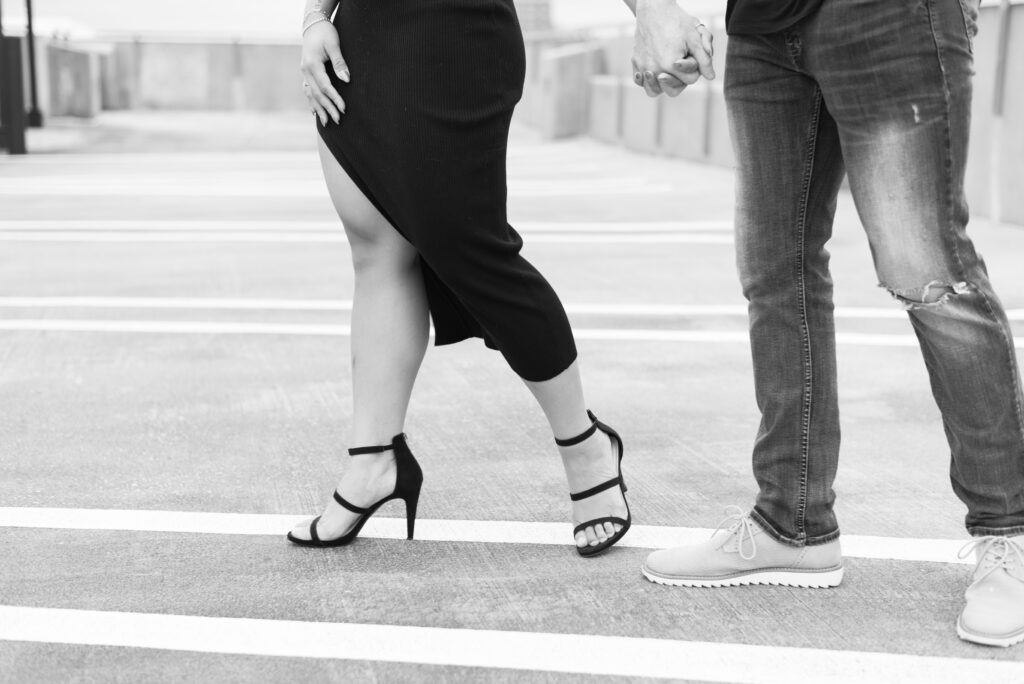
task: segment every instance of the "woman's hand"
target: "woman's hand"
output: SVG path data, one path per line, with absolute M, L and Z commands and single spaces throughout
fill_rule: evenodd
M 634 79 L 652 97 L 665 93 L 674 96 L 703 76 L 709 80 L 715 77 L 711 59 L 713 52 L 711 33 L 703 24 L 683 10 L 675 0 L 636 0 L 635 7 L 637 22 L 633 61 Z
M 338 33 L 333 24 L 328 21 L 320 21 L 308 28 L 303 37 L 302 54 L 300 69 L 304 79 L 303 88 L 311 109 L 325 126 L 332 120 L 339 124 L 341 115 L 345 112 L 345 102 L 332 84 L 325 66 L 327 62 L 331 63 L 335 72 L 342 81 L 349 82 L 350 76 L 346 63 L 342 55 Z

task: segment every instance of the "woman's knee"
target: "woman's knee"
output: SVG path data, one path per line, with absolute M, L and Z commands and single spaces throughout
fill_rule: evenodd
M 388 223 L 373 225 L 342 219 L 351 251 L 353 265 L 357 273 L 370 269 L 408 270 L 416 264 L 418 255 L 414 247 L 409 243 Z

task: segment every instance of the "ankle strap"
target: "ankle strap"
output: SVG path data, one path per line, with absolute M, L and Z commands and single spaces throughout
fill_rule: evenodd
M 557 446 L 566 447 L 578 444 L 584 441 L 593 435 L 597 430 L 599 425 L 595 418 L 590 414 L 591 419 L 594 421 L 590 427 L 585 431 L 577 436 L 565 439 L 556 438 L 555 441 Z
M 361 447 L 349 449 L 348 452 L 350 456 L 378 453 L 382 453 L 394 449 L 394 443 L 384 446 L 379 446 Z

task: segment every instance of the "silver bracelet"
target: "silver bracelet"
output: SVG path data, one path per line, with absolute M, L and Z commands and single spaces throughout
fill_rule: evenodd
M 303 20 L 302 35 L 304 36 L 308 29 L 317 24 L 323 22 L 329 22 L 332 20 L 322 11 L 318 10 L 316 11 L 312 11 L 306 14 Z M 313 17 L 311 20 L 308 18 Z

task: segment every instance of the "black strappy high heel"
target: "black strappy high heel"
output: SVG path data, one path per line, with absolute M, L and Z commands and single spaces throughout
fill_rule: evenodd
M 622 439 L 615 430 L 600 422 L 592 412 L 588 410 L 587 415 L 592 421 L 591 427 L 576 437 L 555 440 L 557 445 L 563 447 L 573 446 L 586 440 L 598 430 L 610 437 L 618 449 L 618 476 L 596 486 L 579 493 L 570 493 L 571 501 L 576 502 L 602 492 L 616 486 L 620 487 L 627 510 L 626 520 L 615 516 L 609 516 L 591 520 L 576 526 L 573 532 L 574 538 L 581 530 L 608 522 L 621 525 L 621 529 L 611 537 L 595 546 L 577 547 L 577 552 L 582 556 L 588 557 L 596 555 L 606 550 L 616 543 L 626 534 L 631 524 L 631 512 L 624 496 L 628 489 L 622 476 L 621 466 L 624 450 Z
M 287 539 L 300 546 L 324 548 L 344 546 L 353 541 L 369 518 L 386 502 L 401 498 L 406 504 L 407 530 L 407 539 L 413 539 L 417 506 L 423 479 L 422 470 L 407 445 L 404 434 L 400 434 L 394 437 L 391 445 L 348 449 L 348 453 L 353 456 L 365 454 L 378 453 L 395 450 L 396 480 L 394 492 L 366 508 L 356 506 L 347 501 L 335 490 L 333 497 L 336 502 L 346 509 L 361 516 L 352 528 L 341 537 L 328 540 L 321 539 L 317 532 L 317 524 L 322 516 L 317 516 L 310 524 L 310 539 L 301 539 L 288 532 Z

